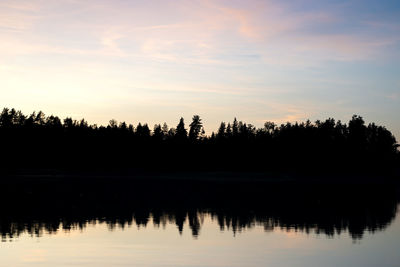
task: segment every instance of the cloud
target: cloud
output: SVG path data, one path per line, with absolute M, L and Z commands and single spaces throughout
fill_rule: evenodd
M 400 24 L 398 20 L 387 21 L 383 13 L 369 17 L 356 10 L 349 12 L 341 7 L 307 1 L 299 6 L 297 1 L 167 0 L 152 1 L 96 0 L 58 0 L 1 0 L 0 5 L 0 67 L 2 103 L 6 105 L 25 103 L 26 107 L 47 107 L 55 113 L 63 107 L 63 114 L 67 114 L 71 108 L 84 113 L 94 109 L 102 118 L 101 110 L 118 110 L 121 104 L 132 109 L 132 115 L 140 111 L 145 121 L 150 111 L 164 116 L 168 112 L 176 118 L 180 112 L 205 111 L 208 121 L 241 116 L 244 121 L 262 123 L 265 119 L 281 123 L 312 118 L 322 114 L 352 114 L 356 108 L 356 98 L 367 99 L 355 89 L 369 86 L 370 77 L 364 77 L 380 67 L 374 61 L 392 60 L 398 53 Z M 395 100 L 399 97 L 382 89 L 381 94 Z M 333 102 L 337 99 L 346 99 L 346 104 Z M 391 71 L 381 76 L 390 79 Z M 327 90 L 329 95 L 322 97 L 322 90 Z
M 400 97 L 400 93 L 398 91 L 397 93 L 393 93 L 385 96 L 387 98 L 393 101 L 397 101 Z
M 242 64 L 243 59 L 240 55 L 244 53 L 251 53 L 260 55 L 259 59 L 253 57 L 252 62 L 294 66 L 305 64 L 316 64 L 324 60 L 352 61 L 372 59 L 385 52 L 384 48 L 397 43 L 399 40 L 390 35 L 377 36 L 368 32 L 369 23 L 365 26 L 364 34 L 356 32 L 323 32 L 313 31 L 313 25 L 326 25 L 333 28 L 340 19 L 338 15 L 328 10 L 319 10 L 311 12 L 291 10 L 287 5 L 272 1 L 250 1 L 247 5 L 221 1 L 184 1 L 147 3 L 140 6 L 121 2 L 112 5 L 104 1 L 65 1 L 50 5 L 46 1 L 26 2 L 3 2 L 0 11 L 0 28 L 17 31 L 25 31 L 26 35 L 0 34 L 0 40 L 5 44 L 8 53 L 20 54 L 34 53 L 60 53 L 80 55 L 96 55 L 102 57 L 140 57 L 144 59 L 185 64 Z M 73 36 L 68 37 L 67 32 Z
M 38 10 L 40 7 L 39 1 L 31 0 L 27 1 L 21 0 L 17 0 L 19 1 L 4 1 L 0 2 L 0 10 L 8 9 L 11 10 L 30 11 L 38 11 Z
M 268 101 L 263 105 L 264 109 L 268 111 L 268 115 L 257 119 L 257 122 L 262 125 L 265 121 L 272 121 L 278 124 L 289 122 L 293 123 L 296 122 L 301 122 L 313 117 L 319 109 L 316 106 L 310 103 L 283 103 L 275 101 Z
M 38 5 L 28 2 L 9 2 L 5 1 L 0 3 L 0 32 L 5 31 L 10 31 L 19 32 L 29 30 L 33 24 L 38 18 L 35 14 L 39 9 Z

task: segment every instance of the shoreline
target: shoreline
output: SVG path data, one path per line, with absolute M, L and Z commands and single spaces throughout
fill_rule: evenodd
M 27 182 L 32 181 L 37 182 L 78 181 L 82 182 L 86 181 L 91 182 L 97 181 L 110 182 L 159 182 L 184 183 L 188 182 L 205 183 L 241 183 L 246 184 L 250 183 L 263 184 L 295 184 L 299 183 L 304 184 L 367 184 L 394 184 L 400 187 L 400 175 L 396 174 L 366 174 L 362 173 L 356 174 L 331 174 L 333 173 L 319 174 L 315 173 L 310 175 L 285 172 L 236 171 L 153 171 L 133 170 L 111 171 L 68 171 L 49 169 L 44 170 L 22 170 L 18 172 L 10 174 L 0 174 L 0 183 L 9 182 Z

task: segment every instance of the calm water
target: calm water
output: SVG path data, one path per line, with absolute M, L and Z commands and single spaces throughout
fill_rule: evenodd
M 231 229 L 221 229 L 217 219 L 209 214 L 197 214 L 201 227 L 197 235 L 193 235 L 188 217 L 184 222 L 181 234 L 174 220 L 163 219 L 161 223 L 155 222 L 151 217 L 145 226 L 133 222 L 123 225 L 96 221 L 78 226 L 77 225 L 68 230 L 60 229 L 50 233 L 43 229 L 34 233 L 21 232 L 17 237 L 4 238 L 0 249 L 1 266 L 25 266 L 29 265 L 44 266 L 203 266 L 400 266 L 400 215 L 383 229 L 373 232 L 366 230 L 361 238 L 353 238 L 348 230 L 333 235 L 319 234 L 312 228 L 307 232 L 296 230 L 292 227 L 265 229 L 265 225 L 258 223 L 235 232 Z
M 215 183 L 209 184 L 191 182 L 183 186 L 181 181 L 175 183 L 147 182 L 114 183 L 93 181 L 78 184 L 70 180 L 51 183 L 47 181 L 30 183 L 25 180 L 18 184 L 4 183 L 0 204 L 0 237 L 0 266 L 221 266 L 375 266 L 400 266 L 400 235 L 399 190 L 390 187 L 380 188 L 373 186 L 304 186 L 281 184 L 273 187 L 269 184 L 244 186 L 240 184 Z

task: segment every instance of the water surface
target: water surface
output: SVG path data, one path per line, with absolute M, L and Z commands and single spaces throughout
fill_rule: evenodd
M 361 239 L 354 240 L 347 231 L 331 236 L 313 232 L 307 233 L 290 229 L 275 228 L 269 231 L 260 224 L 234 233 L 231 229 L 221 230 L 216 220 L 205 214 L 201 219 L 202 227 L 199 235 L 193 236 L 188 220 L 185 221 L 183 230 L 180 234 L 178 227 L 173 222 L 167 222 L 163 225 L 156 224 L 150 219 L 146 227 L 133 223 L 124 227 L 116 226 L 112 228 L 106 223 L 95 222 L 89 224 L 82 229 L 76 228 L 67 231 L 60 229 L 52 233 L 44 233 L 39 237 L 31 234 L 25 233 L 1 243 L 0 257 L 2 266 L 25 266 L 29 265 L 50 266 L 69 266 L 73 265 L 84 266 L 399 266 L 400 258 L 398 251 L 400 243 L 400 222 L 399 217 L 382 231 L 372 233 L 367 231 Z
M 400 266 L 400 218 L 398 210 L 398 190 L 389 186 L 323 185 L 263 184 L 251 185 L 219 183 L 169 183 L 161 184 L 152 182 L 146 183 L 84 183 L 79 186 L 69 180 L 63 184 L 59 181 L 53 184 L 49 182 L 2 186 L 6 189 L 1 196 L 0 233 L 2 238 L 0 253 L 0 266 L 210 266 Z

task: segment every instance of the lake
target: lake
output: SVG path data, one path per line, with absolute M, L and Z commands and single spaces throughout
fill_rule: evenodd
M 76 186 L 61 185 L 57 182 L 58 187 L 51 185 L 52 190 L 43 186 L 21 186 L 12 194 L 7 190 L 9 204 L 5 204 L 4 195 L 0 220 L 0 233 L 2 237 L 0 256 L 0 266 L 219 266 L 400 266 L 400 224 L 398 190 L 387 186 L 332 185 L 306 186 L 293 185 L 255 186 L 216 184 L 179 185 L 170 183 L 155 187 L 153 182 L 129 187 L 125 184 L 117 188 L 99 183 L 88 188 L 81 186 L 79 190 L 73 190 Z

